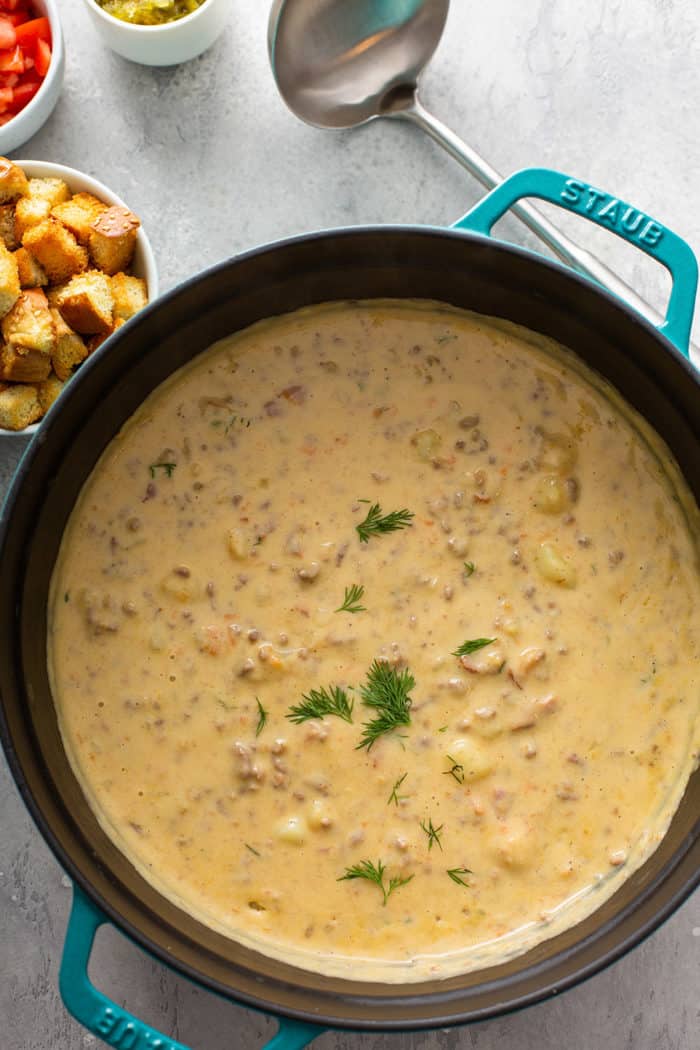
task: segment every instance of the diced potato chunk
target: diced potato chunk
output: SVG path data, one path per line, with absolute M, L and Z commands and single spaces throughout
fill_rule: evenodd
M 540 573 L 546 580 L 568 588 L 576 587 L 577 575 L 575 567 L 568 560 L 563 557 L 554 543 L 550 542 L 542 542 L 535 555 L 535 563 Z
M 297 846 L 301 846 L 305 843 L 307 832 L 307 824 L 303 817 L 297 816 L 290 816 L 278 824 L 276 830 L 277 838 L 281 841 L 285 843 Z
M 457 764 L 462 766 L 462 773 L 465 782 L 473 782 L 486 776 L 492 771 L 494 763 L 485 746 L 471 737 L 460 737 L 450 742 L 449 755 Z
M 563 513 L 570 505 L 569 489 L 564 479 L 556 475 L 548 474 L 539 479 L 534 494 L 533 503 L 536 509 L 543 513 L 550 514 L 556 514 Z

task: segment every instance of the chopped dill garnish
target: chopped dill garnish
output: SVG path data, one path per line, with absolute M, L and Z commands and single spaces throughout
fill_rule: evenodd
M 259 716 L 255 732 L 256 737 L 260 735 L 267 722 L 268 715 L 266 710 L 265 710 L 258 697 L 255 697 L 258 710 Z
M 452 869 L 447 869 L 448 876 L 456 883 L 465 887 L 468 887 L 469 883 L 465 882 L 462 876 L 472 874 L 471 869 L 461 868 L 456 868 Z
M 446 725 L 439 727 L 438 731 L 439 733 L 443 733 L 447 731 L 448 730 L 448 726 Z
M 246 849 L 247 849 L 256 856 L 260 858 L 261 855 L 258 850 L 257 851 L 254 847 L 247 843 L 244 843 Z
M 324 688 L 310 690 L 309 694 L 303 694 L 303 703 L 291 707 L 286 717 L 296 724 L 300 724 L 306 720 L 331 715 L 337 716 L 352 724 L 352 713 L 354 701 L 348 699 L 347 693 L 340 686 L 332 686 L 328 689 Z
M 410 724 L 410 715 L 411 699 L 409 694 L 415 685 L 415 680 L 408 669 L 398 670 L 386 662 L 375 659 L 368 672 L 366 683 L 360 687 L 361 698 L 364 704 L 376 710 L 378 715 L 363 725 L 362 741 L 357 745 L 357 749 L 365 748 L 369 751 L 378 737 L 399 727 Z
M 401 777 L 397 779 L 393 786 L 392 791 L 389 797 L 387 804 L 391 804 L 392 800 L 397 807 L 400 801 L 406 797 L 397 794 L 397 790 L 403 783 L 407 776 L 407 771 Z
M 459 657 L 469 655 L 494 642 L 495 638 L 480 638 L 476 639 L 467 640 L 460 645 L 457 650 L 453 651 L 452 655 Z
M 442 846 L 440 837 L 440 833 L 445 825 L 440 825 L 436 828 L 433 824 L 432 819 L 428 818 L 427 826 L 425 821 L 421 821 L 420 826 L 428 838 L 428 850 L 430 851 L 435 843 L 442 852 Z
M 452 775 L 456 781 L 461 784 L 464 783 L 464 766 L 456 761 L 451 755 L 446 755 L 447 759 L 452 764 L 450 770 L 443 771 L 443 775 Z
M 333 611 L 338 612 L 345 611 L 351 613 L 356 613 L 362 611 L 366 611 L 365 607 L 359 604 L 364 594 L 364 585 L 353 584 L 345 588 L 344 599 L 340 607 Z
M 413 874 L 404 878 L 396 876 L 389 879 L 388 886 L 384 886 L 385 865 L 379 859 L 376 866 L 369 860 L 364 860 L 351 867 L 346 867 L 345 874 L 337 879 L 337 881 L 360 879 L 365 879 L 377 885 L 383 893 L 383 905 L 385 906 L 389 897 L 396 889 L 409 883 L 413 878 Z
M 412 524 L 413 513 L 405 509 L 383 515 L 379 503 L 373 503 L 370 508 L 364 521 L 355 527 L 362 543 L 367 543 L 371 535 L 378 535 L 384 533 L 388 533 L 408 527 Z
M 64 602 L 67 603 L 68 603 L 70 599 L 70 595 L 68 591 L 67 590 L 64 594 Z
M 177 464 L 173 462 L 157 462 L 150 464 L 149 469 L 152 479 L 156 477 L 156 472 L 161 468 L 167 476 L 171 478 Z
M 476 567 L 474 562 L 464 562 L 464 572 L 467 577 L 470 577 L 475 571 Z

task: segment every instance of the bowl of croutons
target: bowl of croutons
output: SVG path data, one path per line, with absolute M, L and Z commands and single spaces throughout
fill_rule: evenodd
M 77 170 L 43 161 L 11 161 L 0 156 L 0 437 L 32 433 L 78 367 L 127 321 L 157 295 L 157 273 L 152 249 L 138 217 L 105 185 Z

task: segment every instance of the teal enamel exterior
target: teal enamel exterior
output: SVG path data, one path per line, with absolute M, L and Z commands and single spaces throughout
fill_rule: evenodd
M 88 977 L 88 966 L 97 930 L 108 920 L 76 885 L 67 929 L 59 978 L 60 993 L 65 1006 L 75 1019 L 107 1045 L 120 1050 L 191 1050 L 183 1044 L 163 1035 L 116 1004 L 94 986 Z M 323 1028 L 279 1018 L 279 1031 L 267 1045 L 267 1050 L 301 1050 L 322 1032 Z
M 675 233 L 637 208 L 583 181 L 550 169 L 532 168 L 517 172 L 493 190 L 452 227 L 489 236 L 493 226 L 520 198 L 539 198 L 582 216 L 617 235 L 659 262 L 669 271 L 673 283 L 664 322 L 659 329 L 685 357 L 689 357 L 690 333 L 698 281 L 698 263 L 689 245 Z

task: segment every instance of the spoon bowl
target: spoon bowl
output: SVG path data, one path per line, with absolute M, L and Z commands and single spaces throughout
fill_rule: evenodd
M 352 127 L 411 105 L 420 74 L 433 55 L 442 35 L 449 9 L 449 0 L 307 0 L 303 2 L 275 0 L 269 20 L 268 43 L 271 66 L 280 92 L 287 105 L 301 120 L 318 127 L 339 129 Z

